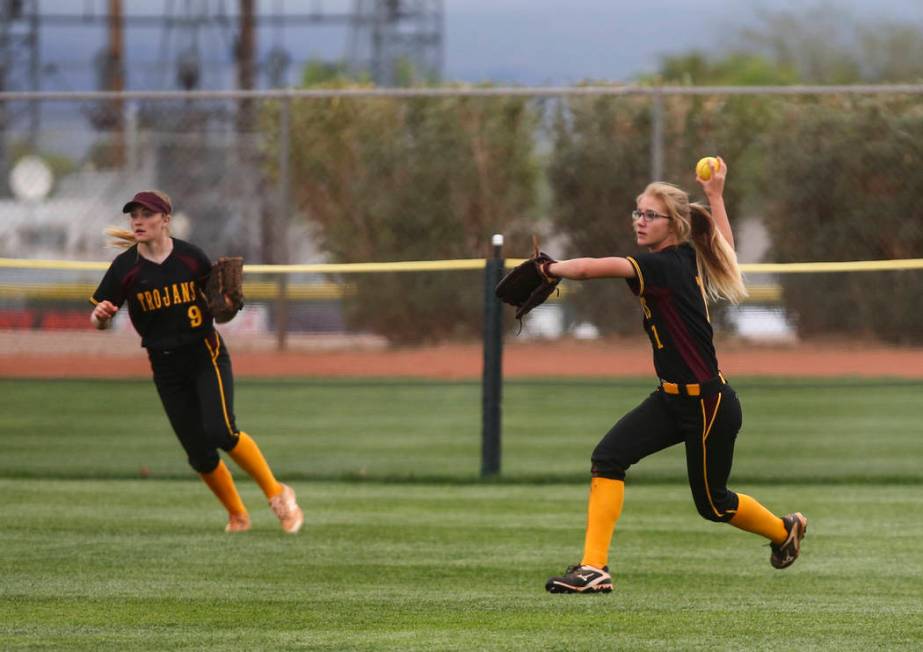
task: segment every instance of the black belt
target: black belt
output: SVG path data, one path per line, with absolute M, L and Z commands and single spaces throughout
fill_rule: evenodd
M 673 395 L 680 395 L 691 397 L 709 396 L 718 393 L 726 381 L 720 372 L 717 376 L 701 383 L 683 384 L 669 382 L 661 379 L 660 383 L 660 387 L 666 394 Z
M 193 347 L 201 345 L 203 341 L 216 337 L 216 331 L 212 330 L 206 334 L 200 339 L 190 341 L 168 348 L 147 348 L 149 354 L 160 356 L 170 356 L 177 353 L 187 353 L 195 349 Z M 216 339 L 211 339 L 212 345 L 217 344 Z

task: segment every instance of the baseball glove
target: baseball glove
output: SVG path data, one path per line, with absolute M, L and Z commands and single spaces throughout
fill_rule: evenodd
M 208 308 L 217 323 L 224 323 L 230 321 L 243 306 L 242 276 L 243 272 L 243 257 L 219 257 L 217 261 L 212 268 L 206 285 L 205 296 Z
M 508 272 L 498 284 L 495 290 L 496 296 L 505 302 L 517 308 L 515 317 L 520 320 L 531 310 L 545 302 L 558 286 L 560 278 L 551 276 L 547 271 L 547 265 L 557 261 L 538 249 L 538 243 L 534 240 L 534 250 L 532 256 Z

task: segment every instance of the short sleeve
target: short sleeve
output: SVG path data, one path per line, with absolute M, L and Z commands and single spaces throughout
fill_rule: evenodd
M 662 287 L 666 285 L 673 263 L 672 257 L 656 253 L 645 253 L 634 256 L 627 256 L 628 260 L 635 269 L 636 277 L 628 280 L 629 288 L 639 297 L 645 296 L 645 292 L 652 287 Z
M 211 261 L 202 249 L 195 245 L 184 241 L 175 241 L 181 242 L 180 249 L 181 253 L 180 258 L 183 263 L 191 270 L 195 277 L 197 282 L 204 287 L 210 275 L 212 267 Z
M 116 260 L 108 269 L 102 280 L 90 299 L 90 302 L 94 305 L 101 303 L 103 301 L 108 301 L 120 308 L 126 299 L 121 276 L 117 270 L 119 266 Z
M 212 267 L 212 263 L 206 254 L 200 249 L 196 248 L 197 253 L 200 259 L 201 264 L 204 271 L 203 278 L 207 278 L 210 275 Z

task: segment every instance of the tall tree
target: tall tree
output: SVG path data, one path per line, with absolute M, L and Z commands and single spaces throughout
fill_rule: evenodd
M 803 83 L 828 84 L 911 82 L 923 80 L 923 32 L 916 26 L 883 17 L 877 19 L 859 18 L 854 14 L 828 2 L 821 2 L 789 10 L 760 11 L 755 25 L 745 27 L 730 39 L 733 51 L 759 54 L 781 67 L 795 71 Z

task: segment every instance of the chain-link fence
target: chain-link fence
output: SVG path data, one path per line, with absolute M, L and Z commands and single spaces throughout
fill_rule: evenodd
M 742 263 L 919 258 L 923 249 L 923 216 L 917 198 L 923 188 L 923 86 L 830 88 L 648 88 L 594 87 L 558 89 L 441 88 L 405 90 L 337 89 L 236 93 L 0 94 L 4 113 L 24 110 L 38 114 L 38 130 L 4 132 L 0 157 L 0 258 L 106 261 L 114 255 L 102 233 L 105 226 L 125 224 L 119 208 L 137 190 L 159 187 L 174 198 L 173 233 L 201 245 L 210 256 L 243 255 L 249 264 L 343 263 L 478 258 L 488 255 L 492 233 L 507 235 L 507 257 L 527 255 L 532 232 L 555 257 L 616 255 L 636 252 L 628 217 L 636 196 L 652 178 L 673 181 L 701 200 L 693 166 L 700 156 L 720 154 L 730 165 L 726 192 Z M 370 333 L 389 341 L 412 342 L 477 337 L 482 323 L 481 271 L 339 275 L 317 273 L 249 275 L 250 327 L 257 331 Z M 738 334 L 780 337 L 838 334 L 907 342 L 923 340 L 912 311 L 923 285 L 919 271 L 813 276 L 746 275 L 754 296 L 747 305 L 718 315 L 718 327 Z M 86 299 L 102 272 L 5 269 L 0 280 L 0 328 L 86 327 Z M 577 287 L 534 317 L 528 332 L 538 336 L 592 336 L 637 331 L 631 296 L 616 283 Z

